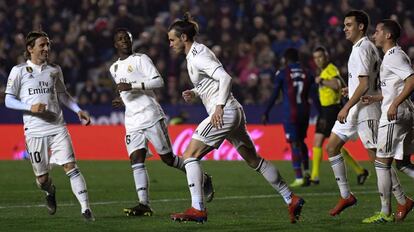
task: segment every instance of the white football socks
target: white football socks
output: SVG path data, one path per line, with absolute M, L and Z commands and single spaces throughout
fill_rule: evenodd
M 71 187 L 74 194 L 79 202 L 81 206 L 81 212 L 83 213 L 86 209 L 90 209 L 87 190 L 86 183 L 82 174 L 78 168 L 74 168 L 69 171 L 65 174 L 70 178 Z
M 148 174 L 144 163 L 137 163 L 132 165 L 131 165 L 133 172 L 134 181 L 135 185 L 135 189 L 136 189 L 139 201 L 142 204 L 148 205 L 149 203 L 149 198 L 148 189 L 149 183 L 148 178 Z
M 198 210 L 205 210 L 204 198 L 203 187 L 203 172 L 201 167 L 200 162 L 197 158 L 189 158 L 184 161 L 184 162 L 188 184 L 191 195 L 192 203 L 192 207 Z
M 255 170 L 261 173 L 263 176 L 274 189 L 279 192 L 279 193 L 283 198 L 287 205 L 291 203 L 291 197 L 292 193 L 285 182 L 284 181 L 276 167 L 269 162 L 263 159 L 262 159 L 259 164 L 257 168 Z
M 339 188 L 341 197 L 345 199 L 347 199 L 350 195 L 350 189 L 347 180 L 346 172 L 346 168 L 344 162 L 344 160 L 341 154 L 339 154 L 333 157 L 329 157 L 329 160 L 331 164 L 334 174 L 336 180 Z

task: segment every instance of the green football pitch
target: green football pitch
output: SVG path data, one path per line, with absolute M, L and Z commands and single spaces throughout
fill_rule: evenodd
M 251 169 L 243 162 L 209 161 L 203 162 L 204 170 L 212 175 L 216 192 L 214 201 L 207 205 L 209 214 L 208 221 L 204 224 L 172 222 L 169 218 L 170 213 L 182 211 L 190 206 L 190 197 L 184 174 L 163 164 L 159 161 L 148 161 L 147 166 L 150 178 L 150 197 L 155 214 L 151 217 L 126 217 L 121 209 L 136 205 L 137 196 L 134 188 L 130 165 L 127 161 L 80 161 L 79 165 L 87 182 L 91 206 L 96 218 L 95 222 L 85 222 L 81 216 L 79 206 L 71 191 L 69 181 L 59 166 L 51 172 L 57 191 L 58 210 L 54 216 L 49 216 L 44 205 L 44 194 L 37 189 L 33 176 L 31 167 L 28 161 L 0 161 L 0 231 L 149 231 L 318 231 L 414 231 L 414 212 L 410 213 L 404 223 L 392 223 L 381 225 L 366 225 L 361 223 L 362 219 L 373 214 L 380 209 L 380 201 L 377 191 L 375 174 L 371 163 L 362 163 L 371 171 L 371 176 L 363 186 L 356 185 L 356 174 L 349 169 L 348 176 L 352 190 L 358 198 L 358 205 L 343 212 L 340 216 L 332 217 L 328 214 L 329 209 L 334 206 L 338 198 L 338 190 L 330 168 L 327 162 L 322 163 L 321 185 L 292 189 L 299 195 L 306 199 L 306 203 L 303 209 L 302 220 L 296 224 L 289 224 L 286 206 L 281 198 L 260 175 Z M 293 172 L 289 162 L 274 162 L 286 180 L 292 182 Z M 401 181 L 408 195 L 414 196 L 413 180 L 399 172 Z M 393 211 L 396 204 L 393 199 Z

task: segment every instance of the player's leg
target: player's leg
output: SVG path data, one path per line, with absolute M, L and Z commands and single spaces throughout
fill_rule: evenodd
M 340 153 L 341 151 L 342 156 L 347 164 L 354 170 L 357 175 L 357 182 L 359 185 L 363 185 L 368 177 L 369 175 L 369 174 L 368 170 L 362 167 L 350 154 L 348 150 L 344 147 L 342 147 Z
M 172 148 L 170 140 L 168 133 L 167 125 L 166 125 L 164 120 L 161 120 L 151 127 L 144 130 L 145 137 L 151 142 L 157 152 L 160 156 L 161 160 L 169 166 L 176 168 L 186 173 L 184 165 L 184 159 L 181 157 L 173 154 Z M 203 189 L 207 202 L 211 202 L 214 196 L 214 190 L 212 182 L 212 178 L 207 173 L 203 173 Z
M 356 199 L 352 193 L 351 193 L 347 178 L 346 168 L 345 165 L 344 160 L 340 151 L 343 146 L 348 139 L 354 136 L 356 133 L 357 126 L 352 124 L 348 122 L 344 124 L 342 124 L 337 121 L 334 126 L 332 130 L 331 136 L 329 138 L 328 143 L 326 147 L 329 158 L 333 172 L 339 188 L 341 197 L 337 204 L 334 208 L 330 210 L 330 215 L 333 216 L 340 214 L 343 210 L 352 205 L 356 204 Z
M 191 196 L 191 207 L 186 210 L 182 213 L 177 213 L 171 214 L 170 218 L 175 221 L 195 221 L 201 223 L 207 220 L 207 211 L 205 205 L 204 193 L 203 188 L 203 176 L 204 176 L 201 164 L 200 163 L 201 158 L 209 152 L 214 149 L 214 147 L 206 144 L 202 141 L 198 140 L 193 137 L 185 151 L 183 155 L 184 159 L 184 163 L 186 171 L 187 181 Z
M 85 180 L 80 170 L 76 164 L 73 148 L 72 142 L 69 134 L 67 130 L 64 131 L 51 137 L 49 143 L 50 149 L 52 153 L 51 163 L 62 165 L 64 170 L 66 174 L 70 180 L 72 191 L 75 196 L 79 202 L 81 207 L 81 212 L 86 220 L 94 220 L 90 207 L 87 188 Z
M 414 178 L 414 164 L 411 163 L 411 155 L 408 155 L 404 156 L 403 160 L 396 160 L 396 165 L 397 169 L 408 176 L 412 178 Z
M 303 199 L 293 194 L 283 179 L 276 167 L 270 162 L 260 157 L 257 153 L 254 145 L 250 137 L 247 132 L 245 125 L 245 117 L 243 111 L 240 112 L 241 120 L 239 126 L 235 128 L 227 138 L 232 145 L 236 148 L 238 152 L 248 165 L 256 171 L 262 174 L 268 183 L 281 195 L 288 206 L 289 214 L 291 223 L 295 223 L 299 219 L 303 205 L 305 202 Z
M 298 187 L 303 185 L 304 184 L 302 166 L 302 145 L 300 141 L 291 141 L 290 139 L 291 152 L 292 156 L 291 157 L 292 166 L 295 174 L 295 180 L 288 186 L 293 187 Z
M 48 213 L 52 215 L 56 213 L 57 206 L 55 193 L 56 191 L 55 187 L 52 182 L 52 179 L 49 175 L 49 168 L 48 141 L 48 137 L 26 137 L 26 147 L 32 166 L 36 179 L 37 186 L 46 193 L 46 204 L 48 211 Z
M 393 159 L 391 158 L 383 158 L 377 157 L 375 161 L 375 168 L 377 176 L 377 180 L 378 188 L 380 194 L 381 204 L 381 211 L 370 217 L 363 220 L 363 223 L 382 223 L 395 221 L 391 213 L 391 191 L 392 187 L 391 174 L 391 166 Z
M 304 179 L 304 184 L 301 186 L 308 186 L 310 185 L 310 181 L 309 160 L 309 152 L 307 144 L 305 142 L 306 136 L 307 138 L 307 134 L 309 123 L 309 118 L 305 117 L 297 126 L 297 136 L 300 143 L 301 156 L 302 164 L 304 172 L 304 176 L 303 181 Z
M 311 177 L 311 182 L 314 184 L 319 184 L 320 179 L 319 178 L 320 168 L 320 164 L 322 160 L 323 156 L 322 146 L 325 138 L 324 134 L 320 133 L 315 133 L 314 137 L 313 146 L 312 150 L 313 150 L 312 172 Z
M 225 138 L 228 133 L 232 130 L 234 123 L 234 110 L 224 110 L 223 121 L 224 123 L 222 128 L 214 128 L 210 122 L 210 117 L 208 117 L 201 122 L 196 129 L 189 144 L 183 154 L 185 168 L 186 170 L 187 180 L 191 196 L 191 207 L 182 213 L 175 213 L 171 215 L 171 219 L 177 221 L 192 221 L 203 222 L 207 220 L 207 213 L 205 205 L 205 200 L 203 192 L 203 171 L 200 163 L 200 159 L 213 149 L 218 148 Z
M 399 123 L 383 123 L 379 126 L 378 133 L 378 145 L 377 160 L 381 158 L 386 159 L 394 158 L 395 161 L 402 162 L 405 152 L 407 152 L 405 145 L 407 141 L 406 139 L 408 133 L 407 126 L 404 126 L 404 118 L 400 118 Z M 397 201 L 397 209 L 395 215 L 396 221 L 402 221 L 406 216 L 412 209 L 414 204 L 413 200 L 406 196 L 403 190 L 399 180 L 396 172 L 390 164 L 391 188 L 394 195 Z M 378 184 L 380 187 L 380 184 L 388 186 L 387 180 L 389 179 L 385 178 L 380 179 L 377 173 L 378 179 Z M 376 168 L 377 166 L 377 161 L 376 162 Z M 391 209 L 389 213 L 391 214 Z
M 124 213 L 128 216 L 150 216 L 154 213 L 149 204 L 149 179 L 147 170 L 145 164 L 145 159 L 148 154 L 147 141 L 144 134 L 143 129 L 138 131 L 127 132 L 126 138 L 125 142 L 126 142 L 127 149 L 129 156 L 135 187 L 137 194 L 139 202 L 136 206 L 129 208 L 124 208 Z

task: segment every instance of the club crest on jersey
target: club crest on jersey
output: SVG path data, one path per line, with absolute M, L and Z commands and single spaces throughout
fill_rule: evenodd
M 28 67 L 27 65 L 26 70 L 28 73 L 32 73 L 33 72 L 33 68 L 29 66 Z
M 126 70 L 130 73 L 133 72 L 133 69 L 131 65 L 128 65 L 128 69 Z
M 59 72 L 51 72 L 50 75 L 51 78 L 55 79 L 59 76 Z

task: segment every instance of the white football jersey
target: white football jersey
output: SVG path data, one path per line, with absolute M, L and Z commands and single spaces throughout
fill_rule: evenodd
M 28 111 L 23 112 L 23 116 L 25 135 L 33 137 L 42 137 L 59 133 L 66 128 L 61 108 L 58 101 L 57 94 L 60 92 L 65 92 L 66 90 L 63 79 L 63 75 L 61 69 L 58 65 L 51 64 L 35 65 L 29 60 L 26 62 L 13 67 L 8 78 L 6 93 L 13 95 L 22 102 L 28 105 L 33 105 L 39 103 L 46 104 L 46 109 L 51 112 L 53 117 L 41 117 Z
M 381 59 L 378 51 L 374 44 L 365 36 L 353 45 L 351 53 L 348 62 L 348 82 L 349 98 L 351 98 L 359 84 L 359 76 L 368 76 L 368 89 L 365 95 L 380 95 L 379 82 L 379 71 L 381 63 Z M 351 108 L 348 116 L 348 120 L 359 122 L 372 119 L 378 120 L 380 116 L 380 103 L 378 102 L 368 105 L 364 105 L 360 102 L 359 102 Z
M 126 131 L 129 132 L 150 127 L 166 116 L 156 99 L 156 96 L 153 90 L 148 90 L 134 89 L 130 91 L 122 91 L 120 94 L 125 106 L 125 123 Z M 123 60 L 118 59 L 116 62 L 111 65 L 110 72 L 116 84 L 117 83 L 127 83 L 136 84 L 145 81 L 157 78 L 162 78 L 158 71 L 151 60 L 146 54 L 135 53 Z
M 404 87 L 404 83 L 405 79 L 414 73 L 414 71 L 411 65 L 411 61 L 404 51 L 399 46 L 395 46 L 388 50 L 385 55 L 380 69 L 381 87 L 383 98 L 381 109 L 382 111 L 381 120 L 387 120 L 387 112 L 394 99 L 401 93 Z M 413 104 L 409 98 L 399 105 L 398 110 L 399 114 L 404 112 L 404 109 L 414 109 Z
M 187 67 L 190 78 L 195 88 L 193 89 L 196 93 L 201 99 L 209 115 L 211 115 L 215 112 L 215 108 L 217 104 L 219 96 L 219 79 L 214 77 L 214 73 L 218 68 L 222 68 L 222 64 L 220 62 L 209 48 L 202 44 L 195 42 L 194 41 L 186 57 L 187 61 Z M 230 93 L 227 100 L 224 108 L 231 109 L 236 109 L 241 107 L 240 103 L 234 98 L 231 92 Z

